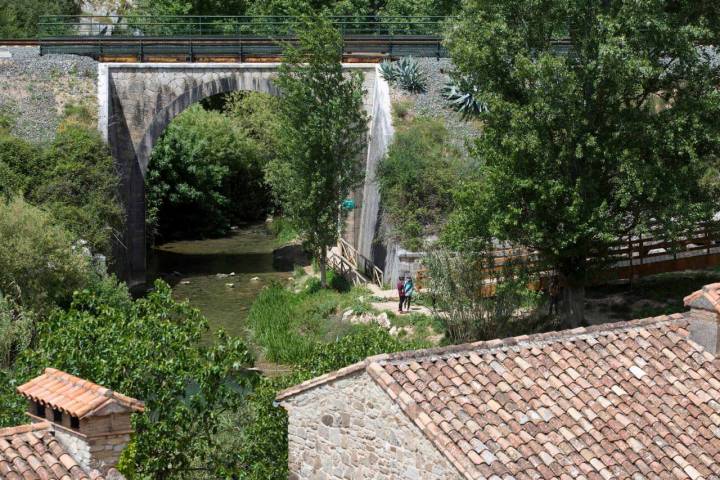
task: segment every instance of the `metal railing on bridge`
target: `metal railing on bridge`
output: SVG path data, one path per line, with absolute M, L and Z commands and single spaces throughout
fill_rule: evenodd
M 129 55 L 138 57 L 140 61 L 151 55 L 186 56 L 185 60 L 193 61 L 197 56 L 276 56 L 282 54 L 283 44 L 294 40 L 299 18 L 288 16 L 78 16 L 42 16 L 39 25 L 39 39 L 42 53 L 70 53 L 96 57 Z M 400 17 L 394 16 L 380 17 L 337 16 L 329 18 L 342 34 L 344 54 L 358 56 L 376 55 L 399 56 L 407 55 L 441 57 L 448 54 L 442 45 L 442 35 L 446 17 Z

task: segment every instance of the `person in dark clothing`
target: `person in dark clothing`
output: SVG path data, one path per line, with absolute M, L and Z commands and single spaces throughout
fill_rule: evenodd
M 409 276 L 407 276 L 404 285 L 404 291 L 406 306 L 406 311 L 410 311 L 411 300 L 414 294 L 414 284 L 412 278 Z
M 398 313 L 402 313 L 403 309 L 403 306 L 405 302 L 405 297 L 404 278 L 401 276 L 398 281 L 396 285 L 397 290 L 399 297 Z
M 561 291 L 560 279 L 559 279 L 558 275 L 554 275 L 551 280 L 549 288 L 550 305 L 549 306 L 549 314 L 551 315 L 554 313 L 556 316 L 559 312 L 559 307 Z

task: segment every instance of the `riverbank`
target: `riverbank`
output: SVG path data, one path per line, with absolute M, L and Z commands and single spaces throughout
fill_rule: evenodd
M 264 222 L 240 226 L 227 237 L 214 239 L 179 241 L 167 243 L 153 248 L 149 262 L 150 278 L 162 278 L 172 286 L 174 297 L 179 300 L 187 300 L 207 318 L 212 333 L 221 328 L 231 336 L 246 337 L 245 323 L 250 307 L 264 287 L 275 282 L 286 285 L 292 277 L 292 266 L 276 264 L 273 260 L 273 251 L 279 246 L 275 236 Z

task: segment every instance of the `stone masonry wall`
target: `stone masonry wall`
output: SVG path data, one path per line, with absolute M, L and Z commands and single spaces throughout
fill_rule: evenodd
M 462 478 L 460 474 L 407 417 L 382 389 L 364 371 L 299 394 L 282 402 L 289 415 L 289 464 L 291 480 L 387 479 L 400 480 L 433 480 Z

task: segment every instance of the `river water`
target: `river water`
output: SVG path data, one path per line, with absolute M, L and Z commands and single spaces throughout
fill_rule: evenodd
M 155 247 L 149 259 L 149 278 L 163 278 L 172 286 L 175 298 L 179 300 L 187 299 L 206 316 L 213 332 L 220 328 L 234 336 L 245 336 L 244 323 L 251 305 L 263 287 L 274 281 L 286 283 L 292 274 L 288 266 L 277 270 L 273 265 L 273 250 L 278 246 L 275 238 L 264 223 L 241 226 L 228 237 L 216 239 L 177 241 Z

